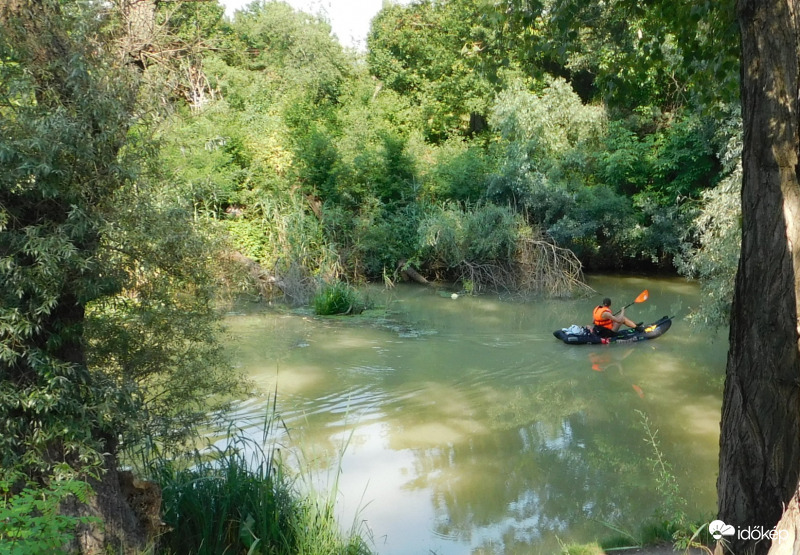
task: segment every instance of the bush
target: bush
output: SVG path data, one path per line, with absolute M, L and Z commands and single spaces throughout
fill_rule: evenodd
M 426 176 L 424 189 L 426 195 L 431 197 L 435 200 L 453 200 L 461 202 L 476 202 L 485 195 L 491 174 L 494 169 L 494 162 L 491 156 L 482 147 L 475 144 L 470 144 L 462 140 L 449 140 L 434 151 L 435 163 Z
M 477 263 L 507 263 L 514 260 L 520 228 L 524 225 L 522 219 L 509 208 L 490 204 L 485 204 L 468 213 L 465 223 L 465 232 L 466 250 L 468 258 Z
M 66 515 L 62 510 L 62 504 L 72 498 L 85 503 L 92 490 L 88 483 L 74 479 L 53 477 L 46 486 L 30 484 L 20 491 L 15 493 L 14 488 L 14 476 L 0 479 L 0 541 L 3 545 L 2 553 L 33 554 L 64 550 L 74 538 L 77 526 L 99 521 L 95 518 Z
M 419 258 L 425 266 L 443 274 L 446 279 L 460 281 L 469 293 L 490 290 L 529 294 L 545 294 L 553 296 L 568 296 L 577 291 L 585 290 L 580 263 L 571 252 L 556 246 L 538 230 L 526 224 L 521 216 L 508 207 L 486 204 L 470 209 L 463 209 L 452 204 L 430 209 L 419 225 Z
M 348 257 L 345 263 L 352 275 L 358 278 L 379 279 L 385 271 L 393 272 L 401 259 L 410 259 L 416 250 L 417 231 L 420 217 L 420 206 L 416 203 L 411 203 L 400 208 L 388 206 L 375 199 L 365 204 L 360 213 L 353 220 L 352 245 L 347 249 Z
M 629 125 L 622 121 L 617 121 L 609 124 L 604 146 L 597 156 L 597 166 L 598 176 L 601 181 L 621 194 L 630 196 L 645 189 L 650 181 L 652 152 L 652 137 L 647 136 L 642 137 L 634 130 L 629 129 Z
M 523 220 L 509 208 L 486 203 L 472 209 L 463 209 L 452 203 L 431 209 L 420 222 L 418 230 L 418 242 L 422 260 L 429 266 L 438 267 L 454 268 L 464 263 L 481 264 L 497 263 L 502 264 L 512 263 L 516 252 L 518 233 Z
M 706 190 L 716 184 L 721 169 L 712 145 L 711 126 L 693 115 L 678 114 L 668 127 L 656 135 L 654 143 L 652 191 L 665 206 L 683 198 L 697 198 Z
M 592 187 L 583 187 L 574 194 L 573 203 L 561 218 L 553 222 L 548 222 L 547 231 L 558 244 L 574 251 L 584 264 L 595 269 L 607 269 L 621 266 L 624 259 L 629 252 L 638 223 L 632 204 L 629 199 L 606 186 L 599 185 Z

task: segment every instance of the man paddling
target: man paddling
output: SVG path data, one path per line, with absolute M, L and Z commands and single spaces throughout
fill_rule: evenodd
M 635 323 L 631 320 L 625 317 L 625 307 L 616 316 L 611 310 L 611 298 L 604 298 L 602 304 L 597 306 L 593 311 L 594 332 L 603 337 L 612 337 L 616 335 L 621 325 L 636 329 L 636 331 L 643 331 L 643 327 Z

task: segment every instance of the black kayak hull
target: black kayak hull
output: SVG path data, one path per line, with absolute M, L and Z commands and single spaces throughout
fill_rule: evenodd
M 590 328 L 581 328 L 585 333 L 569 333 L 565 330 L 557 330 L 553 332 L 554 336 L 567 344 L 573 345 L 590 344 L 598 344 L 633 343 L 645 340 L 655 339 L 668 331 L 672 323 L 672 319 L 666 316 L 644 328 L 644 331 L 638 332 L 634 329 L 628 329 L 621 331 L 614 337 L 602 337 L 590 331 Z

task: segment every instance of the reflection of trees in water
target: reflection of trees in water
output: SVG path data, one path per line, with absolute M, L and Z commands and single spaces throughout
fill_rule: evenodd
M 555 540 L 556 535 L 574 534 L 574 528 L 590 528 L 596 531 L 601 525 L 591 521 L 620 523 L 632 528 L 654 510 L 652 476 L 643 460 L 648 456 L 639 421 L 631 408 L 628 416 L 589 408 L 588 398 L 593 394 L 591 385 L 576 380 L 571 383 L 560 381 L 526 393 L 520 387 L 511 395 L 508 404 L 493 407 L 492 429 L 443 448 L 418 451 L 415 473 L 418 477 L 408 487 L 431 488 L 437 517 L 435 530 L 439 535 L 467 540 L 480 537 L 483 542 L 511 547 L 516 544 L 534 544 Z
M 634 408 L 642 407 L 639 396 L 631 389 L 631 378 L 622 368 L 626 353 L 593 360 L 586 351 L 586 372 L 561 378 L 552 376 L 523 386 L 509 387 L 500 382 L 475 386 L 464 372 L 464 388 L 445 382 L 417 383 L 414 392 L 403 396 L 395 388 L 371 387 L 359 383 L 339 383 L 345 390 L 312 399 L 295 399 L 290 413 L 303 416 L 292 425 L 295 442 L 314 448 L 306 454 L 306 465 L 323 468 L 351 442 L 349 448 L 357 449 L 360 442 L 375 439 L 361 436 L 357 429 L 366 422 L 359 408 L 380 405 L 382 413 L 379 419 L 393 450 L 412 449 L 415 461 L 404 488 L 430 491 L 436 521 L 430 524 L 437 535 L 481 545 L 502 545 L 506 552 L 528 545 L 552 544 L 557 536 L 567 538 L 612 533 L 599 522 L 615 523 L 633 531 L 657 506 L 654 477 L 646 459 L 652 455 Z M 385 384 L 395 378 L 394 372 L 373 367 L 371 379 Z M 591 371 L 594 363 L 600 363 L 604 372 Z M 353 367 L 345 374 L 353 379 Z
M 454 302 L 429 295 L 402 303 L 402 316 L 366 323 L 307 320 L 296 316 L 267 318 L 271 326 L 253 326 L 252 360 L 280 382 L 280 415 L 291 431 L 286 445 L 303 446 L 306 468 L 335 473 L 340 453 L 346 446 L 346 467 L 351 477 L 354 465 L 372 484 L 385 479 L 413 493 L 414 503 L 429 494 L 434 512 L 433 533 L 492 552 L 557 552 L 556 535 L 569 542 L 613 532 L 593 520 L 613 522 L 633 531 L 656 507 L 655 478 L 646 459 L 652 455 L 635 409 L 644 409 L 660 429 L 660 439 L 686 494 L 705 484 L 713 495 L 713 468 L 707 461 L 716 456 L 716 423 L 720 385 L 699 349 L 678 327 L 668 341 L 632 347 L 565 347 L 551 339 L 547 320 L 564 311 L 564 305 L 536 304 L 534 319 L 547 333 L 533 326 L 530 307 L 476 299 Z M 383 489 L 380 498 L 367 501 L 392 505 L 394 490 Z

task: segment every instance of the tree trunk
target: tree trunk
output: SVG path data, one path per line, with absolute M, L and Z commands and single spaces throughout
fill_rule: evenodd
M 406 259 L 403 259 L 398 262 L 396 271 L 399 271 L 402 277 L 408 281 L 414 281 L 421 284 L 426 285 L 430 285 L 430 282 L 420 274 L 412 267 L 410 265 Z
M 747 527 L 771 531 L 797 490 L 800 459 L 800 355 L 798 349 L 798 299 L 796 295 L 800 265 L 800 187 L 798 183 L 798 42 L 800 35 L 798 24 L 798 0 L 738 0 L 738 15 L 742 36 L 742 112 L 744 127 L 742 210 L 742 246 L 731 315 L 730 344 L 722 410 L 718 488 L 718 518 L 735 527 L 738 533 L 728 538 L 734 553 L 767 553 L 771 541 L 757 541 L 740 532 Z

